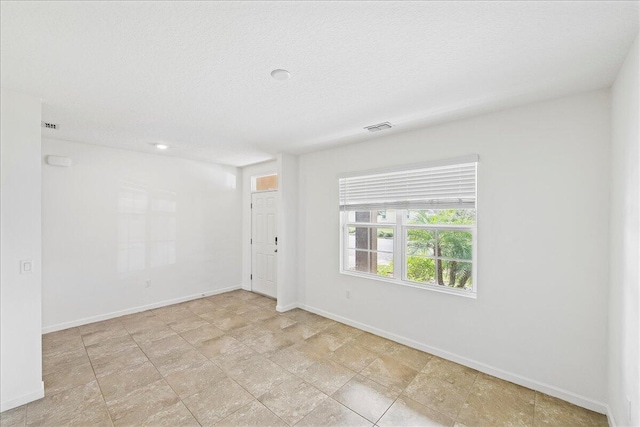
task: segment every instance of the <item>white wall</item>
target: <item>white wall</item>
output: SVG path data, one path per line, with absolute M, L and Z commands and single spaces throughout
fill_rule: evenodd
M 620 426 L 640 426 L 640 353 L 639 349 L 640 333 L 640 286 L 639 263 L 640 257 L 639 244 L 639 206 L 640 178 L 638 167 L 640 161 L 639 102 L 639 47 L 637 37 L 612 88 L 611 222 L 609 326 L 609 403 L 616 423 Z
M 312 310 L 350 323 L 505 378 L 602 412 L 606 405 L 607 320 L 609 189 L 610 101 L 608 91 L 598 91 L 522 107 L 300 156 L 300 216 L 301 304 Z M 467 155 L 479 154 L 478 249 L 478 298 L 474 299 L 339 274 L 339 220 L 337 176 L 342 173 Z M 351 290 L 351 299 L 346 299 L 345 290 Z
M 42 154 L 72 157 L 73 167 L 66 168 L 43 165 L 42 179 L 43 239 L 43 323 L 46 332 L 190 298 L 240 287 L 241 283 L 241 177 L 237 168 L 222 166 L 158 155 L 133 152 L 91 145 L 44 139 Z M 151 287 L 146 287 L 146 279 L 151 279 Z
M 251 233 L 251 177 L 278 173 L 277 222 L 278 250 L 277 267 L 277 311 L 287 311 L 297 306 L 299 285 L 298 278 L 298 223 L 297 219 L 298 201 L 298 157 L 290 154 L 279 154 L 276 160 L 249 166 L 242 168 L 243 185 L 243 289 L 251 290 L 251 247 L 250 243 Z
M 0 143 L 1 175 L 0 196 L 1 212 L 0 221 L 1 225 L 0 338 L 0 411 L 4 411 L 44 396 L 44 387 L 42 382 L 41 341 L 41 205 L 40 133 L 41 99 L 4 89 L 1 89 L 1 134 Z M 33 260 L 33 270 L 32 274 L 20 274 L 20 260 Z
M 273 174 L 278 172 L 278 162 L 275 160 L 244 167 L 242 169 L 242 258 L 242 288 L 246 290 L 251 290 L 251 280 L 250 278 L 252 266 L 251 259 L 251 245 L 250 245 L 252 221 L 251 214 L 252 186 L 251 177 L 257 176 Z
M 299 247 L 298 238 L 298 205 L 299 189 L 298 185 L 299 163 L 298 157 L 290 154 L 280 154 L 277 161 L 278 165 L 279 186 L 278 199 L 279 204 L 278 209 L 278 259 L 277 274 L 278 280 L 277 305 L 276 309 L 281 312 L 291 310 L 297 306 L 298 298 L 298 251 Z

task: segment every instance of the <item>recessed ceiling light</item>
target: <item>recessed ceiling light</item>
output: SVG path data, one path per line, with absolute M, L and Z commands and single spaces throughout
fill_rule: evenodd
M 276 69 L 271 72 L 271 75 L 274 79 L 283 81 L 289 79 L 291 75 L 289 71 L 282 69 Z
M 159 144 L 154 144 L 156 148 L 160 150 L 164 150 L 168 148 L 169 148 L 168 145 L 157 143 Z

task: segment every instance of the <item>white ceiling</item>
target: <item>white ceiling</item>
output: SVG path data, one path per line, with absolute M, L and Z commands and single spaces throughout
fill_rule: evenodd
M 304 152 L 372 137 L 363 127 L 388 120 L 397 127 L 379 134 L 401 131 L 450 118 L 610 85 L 638 31 L 638 2 L 169 2 L 1 2 L 1 85 L 43 97 L 43 120 L 60 123 L 59 131 L 43 130 L 43 136 L 156 153 L 150 143 L 163 142 L 172 147 L 162 154 L 242 166 L 267 159 L 279 152 Z M 269 72 L 278 67 L 291 71 L 292 79 L 283 82 L 272 79 Z

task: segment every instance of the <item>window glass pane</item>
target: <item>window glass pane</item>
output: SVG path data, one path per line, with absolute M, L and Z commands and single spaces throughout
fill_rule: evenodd
M 358 271 L 367 273 L 371 273 L 373 268 L 375 274 L 376 270 L 376 252 L 371 252 L 351 249 L 347 252 L 349 253 L 348 265 L 348 269 L 354 271 Z
M 376 273 L 382 276 L 393 277 L 393 253 L 377 252 L 377 269 Z
M 394 228 L 365 227 L 348 227 L 348 248 L 355 249 L 360 249 L 375 250 L 392 253 L 394 248 L 393 240 L 394 236 Z
M 434 256 L 435 236 L 435 230 L 415 229 L 409 229 L 407 232 L 407 255 Z
M 348 269 L 354 271 L 369 272 L 369 252 L 361 251 L 357 251 L 354 249 L 348 249 Z
M 440 284 L 448 287 L 472 290 L 472 263 L 468 262 L 448 261 L 440 261 L 442 272 L 442 280 Z
M 475 224 L 475 209 L 432 209 L 430 210 L 409 210 L 406 220 L 408 224 L 435 224 L 458 225 L 470 225 Z
M 438 231 L 439 255 L 443 257 L 470 260 L 472 259 L 472 233 L 468 231 L 443 231 Z
M 358 222 L 367 223 L 376 222 L 376 217 L 377 211 L 349 211 L 349 222 Z
M 349 227 L 349 243 L 348 248 L 352 248 L 372 250 L 376 250 L 376 244 L 375 234 L 373 234 L 373 240 L 371 234 L 376 232 L 372 229 L 368 227 Z
M 405 281 L 465 290 L 473 290 L 472 274 L 473 242 L 473 230 L 464 229 L 475 224 L 475 209 L 440 209 L 438 210 L 414 210 L 354 211 L 343 213 L 342 219 L 348 221 L 346 241 L 346 270 L 354 271 L 393 279 L 396 273 L 398 282 Z M 397 216 L 408 226 L 400 230 L 403 234 L 405 264 L 394 265 L 394 244 Z
M 377 211 L 377 221 L 375 222 L 382 223 L 395 224 L 396 222 L 396 210 L 394 209 L 389 209 L 385 210 L 381 210 Z
M 396 220 L 396 211 L 392 209 L 387 210 L 361 211 L 347 211 L 347 221 L 351 223 L 355 222 L 372 223 L 378 223 L 395 224 Z
M 375 228 L 378 241 L 378 249 L 393 252 L 393 242 L 394 232 L 393 228 Z
M 394 228 L 362 227 L 348 227 L 348 257 L 347 268 L 352 271 L 356 271 L 393 277 Z
M 348 249 L 348 261 L 347 268 L 348 270 L 391 277 L 393 276 L 393 253 L 377 252 L 372 252 L 354 249 Z
M 255 178 L 255 187 L 252 191 L 263 191 L 278 190 L 278 180 L 277 174 L 272 174 L 274 175 L 270 175 L 258 177 Z
M 408 256 L 406 269 L 407 279 L 412 281 L 430 284 L 436 284 L 435 278 L 436 268 L 436 263 L 434 259 L 416 256 Z

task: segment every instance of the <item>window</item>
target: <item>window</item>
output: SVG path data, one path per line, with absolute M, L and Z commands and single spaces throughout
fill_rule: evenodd
M 278 178 L 277 174 L 269 174 L 271 175 L 258 176 L 252 177 L 252 192 L 271 191 L 278 189 Z
M 395 211 L 380 210 L 382 211 L 350 211 L 346 212 L 347 217 L 346 230 L 347 270 L 378 274 L 389 277 L 393 277 L 393 262 L 396 215 Z
M 476 289 L 476 185 L 477 155 L 461 159 L 454 159 L 433 164 L 347 176 L 339 178 L 342 240 L 341 272 L 404 284 L 474 296 Z

